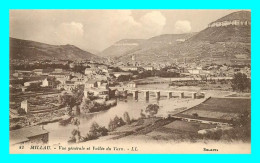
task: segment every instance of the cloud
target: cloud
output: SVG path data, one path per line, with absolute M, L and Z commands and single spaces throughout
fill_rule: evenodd
M 147 13 L 143 16 L 140 18 L 140 22 L 144 32 L 148 35 L 162 34 L 161 33 L 166 23 L 166 19 L 163 14 L 159 11 L 153 11 L 148 13 Z
M 178 20 L 177 22 L 176 20 L 175 26 L 175 30 L 174 28 L 175 33 L 189 33 L 191 30 L 191 23 L 189 21 L 185 20 Z
M 63 43 L 68 43 L 79 42 L 76 40 L 80 40 L 84 35 L 83 23 L 82 25 L 82 23 L 71 21 L 73 22 L 67 23 L 69 22 L 62 23 L 58 26 L 56 31 L 55 33 L 58 38 Z
M 109 46 L 115 42 L 122 39 L 141 38 L 149 38 L 161 34 L 165 27 L 166 22 L 166 18 L 162 11 L 142 10 L 144 11 L 126 10 L 29 10 L 21 11 L 17 10 L 11 12 L 10 17 L 10 35 L 14 37 L 42 42 L 46 43 L 59 45 L 62 44 L 72 44 L 84 49 L 91 48 L 101 50 Z
M 111 10 L 109 11 L 104 11 L 102 14 L 104 15 L 99 15 L 99 19 L 92 20 L 97 23 L 95 23 L 95 27 L 91 29 L 85 30 L 86 32 L 85 36 L 88 38 L 96 38 L 87 44 L 102 47 L 107 47 L 118 40 L 130 38 L 149 38 L 161 34 L 164 27 L 166 23 L 166 19 L 163 14 L 159 11 L 148 11 L 143 14 L 140 18 L 134 17 L 131 10 Z

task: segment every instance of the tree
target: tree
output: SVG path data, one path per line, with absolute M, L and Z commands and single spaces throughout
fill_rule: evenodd
M 73 118 L 71 122 L 73 125 L 77 126 L 78 131 L 79 130 L 80 120 L 77 118 Z
M 129 112 L 125 112 L 123 116 L 124 120 L 126 123 L 126 124 L 130 124 L 131 122 L 130 117 L 128 113 Z
M 198 113 L 193 113 L 192 115 L 195 117 L 199 117 Z
M 125 123 L 122 118 L 120 118 L 117 116 L 115 116 L 114 120 L 110 120 L 108 127 L 110 131 L 113 131 L 115 128 L 125 125 Z
M 146 107 L 145 112 L 146 113 L 148 114 L 148 117 L 153 117 L 158 113 L 159 107 L 157 104 L 150 104 Z
M 233 78 L 232 83 L 232 85 L 231 85 L 233 89 L 233 90 L 242 92 L 246 90 L 250 90 L 251 88 L 251 82 L 249 78 L 247 78 L 247 76 L 245 74 L 241 73 L 236 73 Z
M 76 105 L 76 100 L 74 96 L 66 94 L 65 94 L 60 97 L 61 99 L 60 98 L 61 104 L 62 105 L 64 106 L 67 105 L 71 108 Z
M 92 100 L 91 102 L 91 100 L 87 98 L 83 98 L 83 99 L 80 105 L 80 109 L 85 112 L 87 113 L 91 111 L 89 110 L 94 107 L 94 104 Z
M 24 109 L 20 108 L 18 108 L 17 113 L 20 115 L 25 115 L 26 113 Z
M 114 122 L 117 128 L 118 127 L 125 125 L 125 123 L 121 117 L 120 118 L 117 116 L 115 116 L 114 121 Z
M 87 136 L 89 138 L 87 138 L 88 140 L 95 139 L 101 136 L 106 136 L 108 134 L 108 130 L 104 127 L 102 127 L 98 124 L 95 122 L 93 122 L 90 128 L 89 132 Z
M 129 81 L 131 78 L 131 76 L 129 75 L 122 75 L 118 77 L 117 80 L 119 82 Z
M 113 120 L 111 118 L 110 121 L 108 125 L 108 127 L 109 131 L 113 131 L 116 127 L 116 126 Z

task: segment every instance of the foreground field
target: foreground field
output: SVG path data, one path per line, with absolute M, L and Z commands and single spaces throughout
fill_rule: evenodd
M 247 98 L 246 99 L 236 98 L 210 98 L 210 99 L 188 110 L 178 114 L 175 116 L 181 117 L 197 119 L 214 121 L 219 122 L 231 122 L 236 119 L 242 114 L 246 112 L 250 113 L 251 107 L 251 99 Z
M 243 99 L 239 98 L 210 98 L 210 99 L 190 109 L 166 118 L 155 117 L 151 118 L 141 118 L 134 121 L 131 124 L 122 126 L 109 133 L 109 135 L 101 140 L 109 140 L 132 141 L 137 140 L 145 142 L 156 141 L 162 141 L 166 142 L 170 141 L 181 142 L 188 142 L 192 143 L 197 142 L 207 142 L 211 141 L 232 142 L 237 141 L 250 142 L 251 128 L 250 122 L 251 118 L 250 114 L 251 110 L 251 100 L 248 98 Z M 227 124 L 225 126 L 221 123 Z

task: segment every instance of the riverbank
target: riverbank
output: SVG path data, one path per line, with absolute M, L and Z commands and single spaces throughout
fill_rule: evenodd
M 109 136 L 101 137 L 95 141 L 103 141 L 118 140 L 121 142 L 142 141 L 146 142 L 159 141 L 166 142 L 170 141 L 191 143 L 216 141 L 228 143 L 232 143 L 236 141 L 241 141 L 245 143 L 251 143 L 250 134 L 250 118 L 244 114 L 249 113 L 250 116 L 250 100 L 246 98 L 242 101 L 236 101 L 242 99 L 226 98 L 210 98 L 208 99 L 204 99 L 204 102 L 190 108 L 176 110 L 177 115 L 173 113 L 165 117 L 160 117 L 159 114 L 155 117 L 149 118 L 140 118 L 134 121 L 130 124 L 119 127 L 114 130 L 109 132 Z M 190 116 L 189 118 L 182 118 L 186 114 Z M 225 121 L 226 125 L 220 122 Z

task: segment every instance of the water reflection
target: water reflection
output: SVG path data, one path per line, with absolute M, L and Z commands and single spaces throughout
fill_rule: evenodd
M 97 122 L 99 125 L 107 127 L 108 127 L 109 120 L 114 118 L 115 116 L 122 117 L 125 112 L 129 112 L 128 113 L 131 119 L 136 119 L 140 117 L 141 110 L 146 108 L 148 104 L 157 104 L 161 107 L 159 112 L 168 107 L 170 107 L 174 100 L 170 99 L 170 100 L 165 97 L 161 97 L 159 101 L 155 96 L 151 95 L 148 101 L 143 97 L 139 96 L 139 100 L 136 100 L 132 97 L 131 96 L 124 100 L 118 100 L 118 104 L 114 107 L 110 108 L 109 110 L 97 113 L 87 114 L 81 114 L 79 117 L 80 121 L 80 125 L 79 128 L 83 136 L 86 135 L 89 130 L 89 129 L 93 122 Z M 71 131 L 77 127 L 70 124 L 66 126 L 60 126 L 57 122 L 55 123 L 50 123 L 45 126 L 45 129 L 49 131 L 49 142 L 51 143 L 55 143 L 59 142 L 63 143 L 67 141 L 71 135 Z

